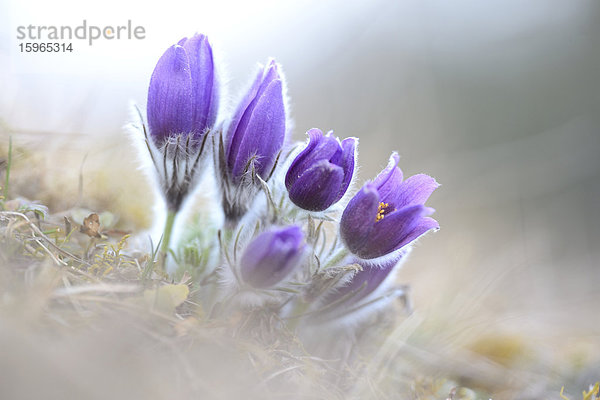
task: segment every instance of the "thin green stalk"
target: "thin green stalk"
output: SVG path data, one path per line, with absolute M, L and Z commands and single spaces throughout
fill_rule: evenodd
M 294 306 L 289 318 L 287 325 L 288 329 L 293 332 L 297 329 L 299 323 L 303 318 L 303 317 L 309 309 L 310 303 L 303 300 L 300 295 L 298 300 Z
M 167 216 L 161 244 L 160 251 L 162 259 L 162 266 L 163 270 L 166 270 L 166 264 L 172 232 L 176 215 L 176 211 L 168 210 Z
M 335 265 L 336 264 L 343 260 L 349 253 L 347 249 L 343 247 L 340 247 L 340 248 L 327 262 L 322 268 L 325 269 Z

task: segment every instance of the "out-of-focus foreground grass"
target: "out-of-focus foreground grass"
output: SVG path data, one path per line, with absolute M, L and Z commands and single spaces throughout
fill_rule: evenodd
M 362 330 L 371 343 L 357 350 L 358 357 L 348 364 L 321 358 L 307 351 L 290 332 L 246 328 L 247 321 L 242 314 L 226 320 L 214 319 L 193 302 L 195 286 L 187 278 L 173 283 L 158 275 L 142 278 L 151 256 L 127 243 L 129 235 L 137 235 L 151 225 L 153 197 L 145 177 L 138 169 L 129 144 L 94 143 L 88 154 L 75 151 L 86 146 L 58 134 L 42 147 L 23 140 L 28 134 L 14 135 L 8 195 L 3 201 L 1 241 L 0 296 L 1 395 L 5 398 L 189 398 L 196 395 L 205 398 L 344 398 L 471 399 L 558 398 L 562 385 L 571 399 L 598 379 L 600 355 L 596 336 L 582 326 L 565 326 L 555 313 L 549 320 L 531 308 L 508 315 L 488 309 L 490 298 L 500 303 L 507 300 L 493 291 L 493 285 L 516 271 L 472 268 L 473 278 L 467 283 L 449 279 L 437 282 L 425 265 L 421 274 L 401 274 L 401 278 L 413 284 L 415 312 L 407 316 L 400 307 L 392 307 L 381 317 L 388 321 L 380 328 L 369 326 Z M 105 215 L 104 238 L 97 239 L 80 232 L 77 225 L 86 209 Z M 594 325 L 595 305 L 579 303 L 581 315 Z M 425 241 L 416 251 L 435 252 L 435 236 Z M 2 149 L 4 178 L 8 161 L 5 134 Z M 34 210 L 46 205 L 50 213 L 40 220 Z M 338 339 L 351 341 L 351 336 Z

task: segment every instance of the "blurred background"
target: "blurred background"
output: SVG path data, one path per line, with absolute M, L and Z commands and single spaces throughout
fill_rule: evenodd
M 322 1 L 171 1 L 163 3 L 109 1 L 90 3 L 61 0 L 2 1 L 0 11 L 0 116 L 4 149 L 10 135 L 23 150 L 15 156 L 15 185 L 21 195 L 45 202 L 53 212 L 73 205 L 77 195 L 79 170 L 83 171 L 83 201 L 88 207 L 105 208 L 121 215 L 124 226 L 147 227 L 150 205 L 142 173 L 131 168 L 137 163 L 122 128 L 130 119 L 129 102 L 145 105 L 148 82 L 157 59 L 170 44 L 197 31 L 208 34 L 224 66 L 232 99 L 246 83 L 256 63 L 273 56 L 283 65 L 289 87 L 295 139 L 303 141 L 307 128 L 333 129 L 339 137 L 360 136 L 360 181 L 372 178 L 385 166 L 391 150 L 398 150 L 405 176 L 423 172 L 434 176 L 443 185 L 429 200 L 443 229 L 423 239 L 400 274 L 400 279 L 411 284 L 414 307 L 423 319 L 424 333 L 443 355 L 448 347 L 459 346 L 488 354 L 501 363 L 525 356 L 539 373 L 557 370 L 568 361 L 599 372 L 600 330 L 597 319 L 600 298 L 600 3 L 594 0 L 554 1 L 529 0 L 479 1 L 470 0 Z M 84 18 L 93 25 L 132 23 L 146 27 L 146 40 L 101 42 L 69 54 L 20 54 L 15 30 L 18 25 L 79 25 Z M 572 370 L 575 379 L 590 372 Z

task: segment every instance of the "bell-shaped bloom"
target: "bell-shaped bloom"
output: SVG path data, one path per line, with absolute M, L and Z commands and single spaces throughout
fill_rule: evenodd
M 157 147 L 162 147 L 170 137 L 181 135 L 191 138 L 193 145 L 197 145 L 201 138 L 216 123 L 219 101 L 219 84 L 216 73 L 211 47 L 205 35 L 197 34 L 190 38 L 184 38 L 174 45 L 167 49 L 158 62 L 151 77 L 148 94 L 147 115 L 150 135 Z
M 348 249 L 354 254 L 363 259 L 371 259 L 383 256 L 399 250 L 430 230 L 439 228 L 438 222 L 427 216 L 434 212 L 433 208 L 425 207 L 424 203 L 439 185 L 432 177 L 422 174 L 415 175 L 403 181 L 402 171 L 397 167 L 399 156 L 394 152 L 387 167 L 372 182 L 368 182 L 350 201 L 344 210 L 340 223 L 340 235 Z
M 344 139 L 341 143 L 338 138 L 332 136 L 331 132 L 324 136 L 320 129 L 312 129 L 307 132 L 309 136 L 309 142 L 306 148 L 294 159 L 285 177 L 285 184 L 289 194 L 289 198 L 298 206 L 308 211 L 323 211 L 341 199 L 346 192 L 352 179 L 354 171 L 356 147 L 357 140 L 353 138 Z
M 260 234 L 250 242 L 244 251 L 240 261 L 241 276 L 244 282 L 256 288 L 268 288 L 280 282 L 290 274 L 298 265 L 302 258 L 305 249 L 304 236 L 301 229 L 297 226 L 291 226 L 282 228 L 272 228 Z
M 286 116 L 283 91 L 283 83 L 279 71 L 279 67 L 272 59 L 266 67 L 260 69 L 250 88 L 239 103 L 230 121 L 225 133 L 226 155 L 226 167 L 233 182 L 237 184 L 249 170 L 251 164 L 256 174 L 267 180 L 274 166 L 275 160 L 283 145 L 286 132 Z

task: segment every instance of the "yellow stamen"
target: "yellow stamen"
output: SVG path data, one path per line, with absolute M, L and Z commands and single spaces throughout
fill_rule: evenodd
M 378 209 L 376 217 L 376 222 L 381 220 L 383 219 L 385 215 L 385 211 L 388 206 L 389 208 L 389 203 L 386 203 L 380 202 L 378 206 Z

